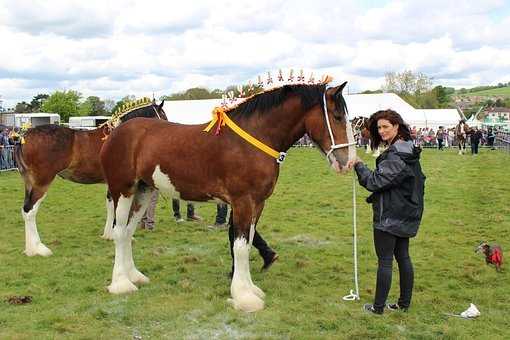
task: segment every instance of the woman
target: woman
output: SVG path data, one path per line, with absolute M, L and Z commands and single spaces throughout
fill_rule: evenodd
M 409 254 L 409 239 L 417 234 L 423 211 L 423 202 L 425 177 L 422 172 L 419 161 L 421 149 L 413 145 L 409 129 L 399 114 L 391 110 L 377 112 L 371 116 L 369 129 L 375 147 L 384 144 L 389 147 L 376 159 L 376 169 L 371 171 L 358 159 L 349 162 L 349 167 L 354 166 L 360 184 L 372 193 L 367 199 L 367 203 L 372 203 L 373 212 L 374 244 L 378 259 L 377 283 L 374 304 L 364 304 L 363 310 L 377 314 L 382 314 L 391 285 L 393 255 L 397 260 L 400 276 L 400 297 L 397 303 L 387 305 L 388 309 L 407 311 L 411 302 L 414 276 L 412 263 Z

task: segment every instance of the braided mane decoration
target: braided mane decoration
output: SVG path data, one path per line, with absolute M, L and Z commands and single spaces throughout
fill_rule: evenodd
M 268 71 L 266 81 L 263 81 L 262 76 L 258 75 L 255 84 L 264 90 L 260 92 L 243 98 L 244 93 L 242 85 L 236 86 L 240 96 L 235 97 L 233 91 L 223 94 L 222 98 L 221 107 L 226 113 L 233 110 L 243 103 L 257 96 L 277 90 L 287 85 L 323 85 L 332 82 L 334 78 L 328 75 L 324 75 L 319 79 L 315 79 L 313 72 L 311 72 L 307 81 L 303 69 L 300 70 L 298 76 L 296 77 L 293 69 L 290 69 L 288 77 L 285 77 L 281 69 L 278 69 L 278 75 L 274 81 L 270 71 Z M 248 83 L 247 88 L 250 93 L 253 89 L 253 84 L 251 80 Z
M 121 118 L 133 111 L 141 108 L 149 106 L 153 104 L 152 100 L 144 96 L 143 98 L 133 101 L 125 103 L 114 112 L 109 120 L 98 127 L 101 127 L 107 125 L 111 130 L 120 124 Z

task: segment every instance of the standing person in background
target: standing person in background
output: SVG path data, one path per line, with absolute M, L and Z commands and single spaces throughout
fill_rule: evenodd
M 477 155 L 480 141 L 482 138 L 482 132 L 476 127 L 474 127 L 474 132 L 472 132 L 470 137 L 471 145 L 471 154 L 473 155 Z
M 156 207 L 158 200 L 159 192 L 158 190 L 154 190 L 151 196 L 149 204 L 146 211 L 143 216 L 140 222 L 140 227 L 141 229 L 145 229 L 149 231 L 153 231 L 155 228 L 155 213 Z
M 422 172 L 419 160 L 421 149 L 413 145 L 408 127 L 399 114 L 391 110 L 377 112 L 370 117 L 370 132 L 372 141 L 376 147 L 383 143 L 389 147 L 376 159 L 376 169 L 372 171 L 358 159 L 349 161 L 348 166 L 355 169 L 360 185 L 373 193 L 367 198 L 367 202 L 372 204 L 373 214 L 374 244 L 378 260 L 378 265 L 375 298 L 373 304 L 365 304 L 363 308 L 367 313 L 382 314 L 386 303 L 392 280 L 392 264 L 394 255 L 398 264 L 400 279 L 400 296 L 397 303 L 387 305 L 387 309 L 406 311 L 410 308 L 414 281 L 414 272 L 409 252 L 409 239 L 417 234 L 422 216 L 424 204 L 423 200 L 425 177 Z
M 184 220 L 181 215 L 180 210 L 180 200 L 176 198 L 172 199 L 172 204 L 173 214 L 175 219 L 177 223 L 180 223 L 184 221 Z M 187 202 L 187 220 L 190 221 L 201 221 L 202 219 L 201 217 L 195 214 L 195 211 L 194 206 L 191 202 Z
M 217 203 L 217 211 L 214 225 L 210 225 L 209 228 L 214 229 L 223 228 L 227 226 L 226 215 L 227 217 L 228 208 L 228 204 L 223 202 L 219 202 L 221 203 Z
M 494 132 L 492 128 L 490 127 L 488 128 L 487 137 L 487 145 L 492 149 L 490 150 L 495 150 L 494 146 L 495 138 L 496 137 Z
M 443 143 L 445 135 L 445 133 L 442 126 L 440 126 L 436 134 L 437 141 L 438 145 L 438 150 L 443 150 Z

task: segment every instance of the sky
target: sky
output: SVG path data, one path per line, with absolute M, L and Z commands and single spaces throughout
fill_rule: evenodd
M 367 1 L 320 0 L 316 1 L 243 0 L 188 1 L 48 0 L 0 0 L 0 96 L 4 107 L 12 107 L 21 100 L 29 102 L 36 94 L 75 89 L 85 97 L 93 95 L 105 99 L 118 100 L 127 95 L 158 97 L 200 86 L 211 89 L 246 83 L 271 70 L 312 70 L 316 75 L 329 74 L 339 81 L 348 81 L 350 93 L 382 87 L 385 73 L 409 70 L 423 73 L 432 78 L 435 85 L 469 87 L 510 81 L 510 2 L 501 0 L 467 1 Z

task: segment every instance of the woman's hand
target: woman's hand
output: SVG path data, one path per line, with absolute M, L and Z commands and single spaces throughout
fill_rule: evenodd
M 349 160 L 346 165 L 348 169 L 352 169 L 356 164 L 361 163 L 362 163 L 362 160 L 358 157 L 355 158 L 357 159 Z

